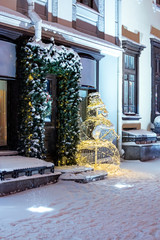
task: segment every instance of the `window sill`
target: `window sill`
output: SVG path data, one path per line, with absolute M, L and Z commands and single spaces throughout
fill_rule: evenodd
M 133 115 L 128 115 L 122 114 L 122 120 L 140 120 L 141 118 L 141 116 L 137 114 Z
M 101 14 L 96 10 L 95 9 L 88 6 L 84 4 L 78 2 L 77 5 L 78 6 L 81 8 L 86 9 L 91 12 L 99 15 Z
M 93 9 L 83 4 L 79 3 L 77 3 L 77 19 L 78 19 L 85 22 L 95 26 L 97 26 L 98 18 L 98 17 L 100 14 L 100 13 Z

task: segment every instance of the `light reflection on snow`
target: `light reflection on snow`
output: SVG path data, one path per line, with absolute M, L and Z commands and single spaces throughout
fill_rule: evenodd
M 122 183 L 118 183 L 114 185 L 115 187 L 120 189 L 125 188 L 131 188 L 135 185 L 133 185 Z
M 53 208 L 46 207 L 40 206 L 38 207 L 31 207 L 27 209 L 28 211 L 40 213 L 50 212 L 54 210 Z

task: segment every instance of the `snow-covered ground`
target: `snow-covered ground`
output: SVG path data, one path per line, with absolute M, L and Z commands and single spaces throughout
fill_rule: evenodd
M 0 198 L 0 239 L 5 240 L 54 240 L 130 240 L 134 239 L 139 240 L 160 240 L 160 159 L 148 162 L 128 161 L 121 163 L 122 171 L 115 176 L 109 177 L 105 180 L 84 184 L 72 182 L 60 181 L 58 183 Z

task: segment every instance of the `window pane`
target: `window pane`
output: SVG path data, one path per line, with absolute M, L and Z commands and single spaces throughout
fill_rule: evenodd
M 124 74 L 124 80 L 127 80 L 127 74 Z
M 87 120 L 86 119 L 86 115 L 87 105 L 87 101 L 88 91 L 86 90 L 79 90 L 79 95 L 81 98 L 82 99 L 79 106 L 80 111 L 80 115 L 81 121 Z
M 134 82 L 129 82 L 129 105 L 134 105 L 134 90 L 135 86 Z
M 49 95 L 52 95 L 52 90 L 51 92 L 52 86 L 51 88 L 52 81 L 48 80 L 47 81 L 47 87 L 46 91 L 47 91 Z M 51 114 L 52 116 L 51 112 L 50 114 L 46 116 L 45 121 L 46 122 L 51 122 Z
M 92 8 L 93 6 L 93 2 L 92 4 L 93 0 L 81 0 L 80 2 Z
M 128 106 L 124 106 L 124 113 L 128 113 Z
M 124 81 L 124 105 L 128 105 L 128 81 Z
M 0 75 L 3 76 L 11 77 L 15 77 L 16 63 L 16 53 L 15 44 L 0 40 Z
M 135 68 L 134 63 L 134 59 L 136 59 L 132 56 L 129 56 L 129 69 L 134 69 Z
M 125 54 L 125 61 L 124 59 L 125 63 L 125 68 L 128 68 L 128 58 L 129 56 Z
M 135 107 L 133 106 L 129 106 L 129 112 L 131 113 L 135 113 Z
M 81 74 L 80 84 L 84 86 L 89 87 L 96 88 L 96 60 L 83 57 L 81 57 L 81 61 L 83 68 Z
M 135 76 L 130 74 L 129 76 L 129 80 L 132 81 L 136 80 L 135 79 Z

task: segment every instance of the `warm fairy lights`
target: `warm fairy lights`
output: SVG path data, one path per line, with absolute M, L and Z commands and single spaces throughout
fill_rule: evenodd
M 57 136 L 56 143 L 57 155 L 59 164 L 71 164 L 75 163 L 76 146 L 79 140 L 79 127 L 78 123 L 79 119 L 79 104 L 80 100 L 78 90 L 79 92 L 79 80 L 82 67 L 81 65 L 80 58 L 77 53 L 70 49 L 63 46 L 57 46 L 53 43 L 49 44 L 45 44 L 41 42 L 28 41 L 28 39 L 20 39 L 17 49 L 17 74 L 20 84 L 20 92 L 19 123 L 19 153 L 26 156 L 30 157 L 45 158 L 46 152 L 44 145 L 45 133 L 45 118 L 50 112 L 52 108 L 52 100 L 50 95 L 46 91 L 47 84 L 46 75 L 51 74 L 56 75 L 57 81 L 57 102 L 55 103 L 57 106 Z
M 111 122 L 107 119 L 108 115 L 106 108 L 101 99 L 99 93 L 94 93 L 89 95 L 89 104 L 87 108 L 87 119 L 82 123 L 81 132 L 81 140 L 77 148 L 77 163 L 80 165 L 88 164 L 93 166 L 96 169 L 106 170 L 112 172 L 119 170 L 120 158 L 119 153 L 117 147 L 111 142 L 118 137 L 115 131 Z

